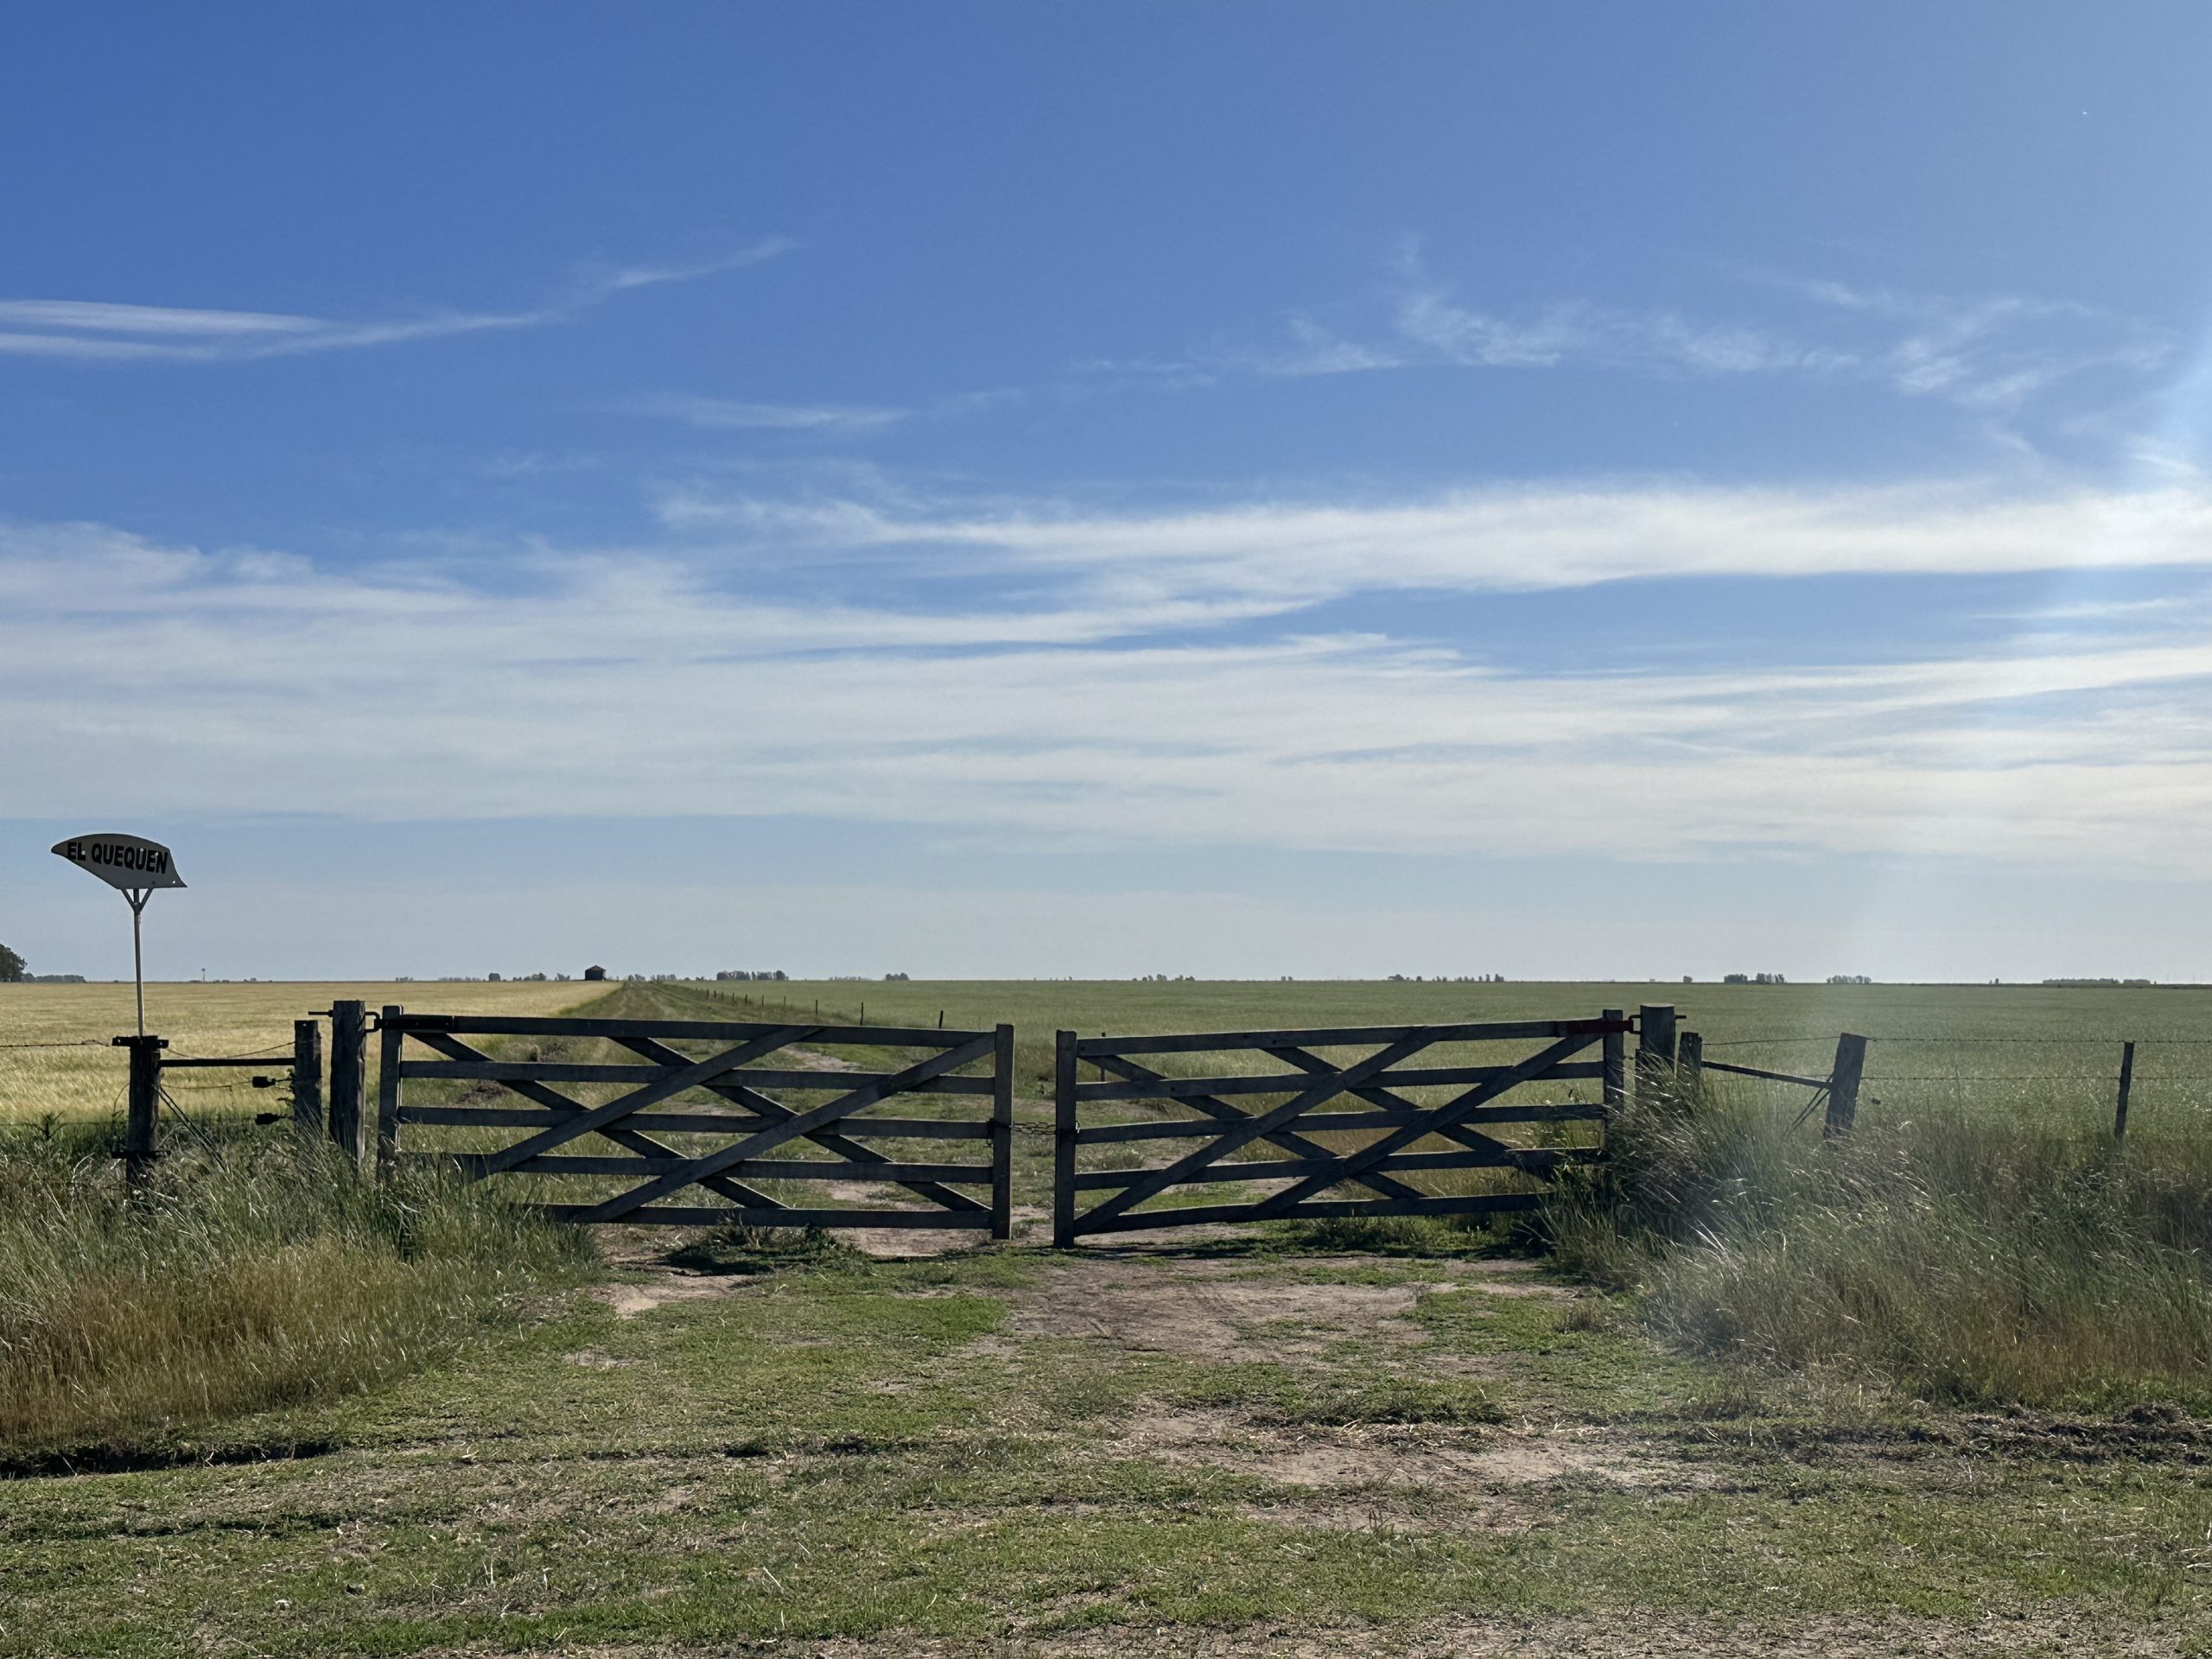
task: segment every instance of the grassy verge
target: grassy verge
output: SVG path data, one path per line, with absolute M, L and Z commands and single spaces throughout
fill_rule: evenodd
M 0 1137 L 0 1457 L 15 1463 L 137 1456 L 217 1417 L 361 1389 L 448 1353 L 464 1332 L 512 1305 L 518 1293 L 571 1278 L 588 1257 L 588 1241 L 526 1220 L 493 1194 L 418 1177 L 378 1189 L 321 1149 L 300 1147 L 276 1130 L 217 1123 L 174 1140 L 149 1204 L 136 1210 L 126 1201 L 106 1127 L 47 1122 Z
M 1632 1109 L 1613 1126 L 1611 1169 L 1555 1206 L 1549 1220 L 1562 1262 L 1601 1282 L 1638 1290 L 1646 1318 L 1684 1347 L 1781 1366 L 1845 1372 L 1933 1402 L 2120 1409 L 2149 1403 L 2212 1404 L 2212 1146 L 2190 1134 L 2137 1135 L 2118 1150 L 2107 1132 L 2048 1112 L 2005 1116 L 1935 1098 L 1863 1123 L 1850 1139 L 1828 1142 L 1751 1094 L 1725 1089 Z
M 13 1484 L 0 1503 L 0 1655 L 308 1654 L 818 1651 L 990 1656 L 1145 1651 L 1231 1654 L 1408 1651 L 1430 1620 L 1488 1620 L 1564 1634 L 1551 1648 L 1481 1640 L 1418 1650 L 1649 1652 L 1744 1652 L 1778 1630 L 1802 1652 L 2203 1652 L 2211 1608 L 2196 1566 L 2211 1515 L 2201 1431 L 1959 1416 L 1897 1405 L 1837 1416 L 1819 1401 L 1665 1349 L 1520 1268 L 1459 1257 L 1319 1255 L 1287 1232 L 1208 1252 L 971 1250 L 925 1261 L 877 1262 L 823 1241 L 727 1237 L 699 1247 L 691 1274 L 638 1280 L 671 1298 L 631 1316 L 587 1295 L 386 1389 L 234 1425 L 238 1444 L 301 1435 L 318 1455 Z M 1821 1642 L 1835 1618 L 1867 1621 L 1860 1646 Z

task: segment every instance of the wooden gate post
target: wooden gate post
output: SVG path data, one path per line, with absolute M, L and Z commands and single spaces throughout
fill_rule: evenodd
M 400 1080 L 404 1033 L 402 1024 L 404 1007 L 386 1005 L 381 1011 L 379 1020 L 380 1044 L 375 1159 L 376 1175 L 379 1181 L 388 1179 L 393 1164 L 397 1135 Z
M 1671 1005 L 1643 1005 L 1639 1010 L 1638 1097 L 1648 1103 L 1656 1101 L 1675 1065 L 1677 1046 L 1676 1009 Z
M 148 1195 L 153 1164 L 157 1154 L 157 1128 L 162 1052 L 168 1046 L 160 1036 L 142 1034 L 114 1039 L 115 1046 L 126 1047 L 129 1058 L 127 1111 L 123 1155 L 128 1189 L 133 1204 L 143 1204 Z
M 1701 1088 L 1702 1069 L 1702 1038 L 1700 1033 L 1690 1031 L 1681 1033 L 1678 1046 L 1677 1071 L 1683 1089 L 1687 1094 L 1694 1097 Z
M 315 1019 L 304 1019 L 295 1021 L 294 1052 L 291 1071 L 292 1117 L 296 1132 L 302 1143 L 310 1143 L 321 1135 L 324 1117 L 321 1024 Z
M 2131 1040 L 2124 1043 L 2119 1078 L 2114 1124 L 2114 1140 L 2116 1147 L 2123 1143 L 2126 1128 L 2132 1084 L 2132 1078 L 2136 1044 Z
M 1830 1137 L 1849 1135 L 1854 1125 L 1867 1039 L 1863 1036 L 1847 1033 L 1840 1035 L 1830 1080 L 1824 1135 Z
M 1067 1249 L 1075 1243 L 1077 1150 L 1077 1033 L 1063 1029 L 1056 1034 L 1054 1094 L 1055 1097 L 1055 1162 L 1053 1198 L 1053 1241 L 1056 1248 Z
M 1014 1039 L 1014 1029 L 1011 1024 L 1000 1023 L 995 1028 L 992 1141 L 991 1237 L 1003 1242 L 1011 1238 Z M 941 1012 L 938 1028 L 944 1025 Z
M 357 1168 L 363 1153 L 362 1133 L 365 1103 L 365 1003 L 358 1000 L 340 1000 L 333 1001 L 329 1090 L 327 1119 L 329 1138 Z
M 1608 1031 L 1602 1039 L 1602 1078 L 1601 1093 L 1603 1104 L 1609 1112 L 1618 1112 L 1626 1106 L 1628 1096 L 1626 1077 L 1626 1034 L 1620 1031 Z M 1618 1009 L 1602 1010 L 1601 1018 L 1609 1022 L 1620 1022 L 1625 1019 L 1624 1011 Z

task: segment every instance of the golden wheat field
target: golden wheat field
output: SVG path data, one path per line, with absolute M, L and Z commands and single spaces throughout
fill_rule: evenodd
M 294 1020 L 330 1007 L 334 998 L 356 998 L 374 1008 L 390 1004 L 434 1006 L 439 1012 L 541 1015 L 559 1013 L 606 990 L 603 985 L 571 982 L 373 982 L 152 983 L 147 987 L 147 1029 L 168 1038 L 175 1056 L 270 1055 L 277 1065 L 289 1053 Z M 83 985 L 0 984 L 0 1121 L 35 1118 L 48 1113 L 76 1116 L 121 1111 L 125 1081 L 125 1057 L 109 1039 L 135 1029 L 133 988 L 129 983 Z M 188 1109 L 194 1100 L 219 1109 L 251 1106 L 256 1100 L 249 1078 L 227 1072 L 173 1073 L 168 1085 Z

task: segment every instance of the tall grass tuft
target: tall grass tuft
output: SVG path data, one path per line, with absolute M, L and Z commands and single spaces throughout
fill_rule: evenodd
M 533 1221 L 485 1190 L 419 1174 L 381 1186 L 361 1179 L 330 1150 L 235 1130 L 183 1141 L 161 1164 L 149 1201 L 136 1208 L 127 1202 L 103 1128 L 48 1122 L 0 1135 L 0 1437 L 11 1453 L 140 1446 L 218 1417 L 356 1390 L 427 1363 L 529 1290 L 574 1277 L 589 1260 L 587 1239 Z
M 1862 1120 L 1857 1134 L 1830 1142 L 1751 1093 L 1723 1088 L 1630 1106 L 1612 1126 L 1612 1166 L 1554 1204 L 1545 1221 L 1561 1264 L 1612 1287 L 1637 1290 L 1647 1319 L 1681 1345 L 1789 1368 L 1821 1368 L 1881 1379 L 1909 1397 L 1950 1404 L 2120 1408 L 2152 1401 L 2212 1405 L 2212 1147 L 2201 1135 L 2135 1135 L 2115 1149 L 2107 1126 L 2051 1112 L 2010 1116 L 1938 1098 L 1916 1103 L 1910 1116 Z

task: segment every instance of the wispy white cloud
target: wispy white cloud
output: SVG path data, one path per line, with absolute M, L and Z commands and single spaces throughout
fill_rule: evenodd
M 1578 296 L 1516 309 L 1471 302 L 1410 248 L 1401 258 L 1385 314 L 1325 324 L 1306 314 L 1292 314 L 1275 330 L 1173 354 L 1082 365 L 1172 387 L 1206 385 L 1236 375 L 1308 376 L 1445 365 L 1491 371 L 1575 367 L 1701 377 L 1787 376 L 1883 386 L 1902 397 L 1944 400 L 1980 416 L 2008 415 L 2063 381 L 2098 374 L 2144 377 L 2171 363 L 2176 345 L 2167 331 L 2095 307 L 2017 296 L 1949 296 L 1745 272 L 1740 276 L 1790 304 L 1787 315 L 1755 321 L 1690 317 L 1671 308 L 1618 305 Z
M 779 235 L 762 238 L 734 251 L 706 259 L 661 264 L 624 266 L 597 273 L 587 271 L 582 285 L 585 290 L 611 293 L 674 283 L 683 283 L 763 264 L 798 250 L 802 244 L 795 238 Z
M 1573 588 L 1628 580 L 1867 575 L 1976 575 L 2212 565 L 2212 492 L 2200 484 L 2136 492 L 2085 489 L 2024 497 L 1971 486 L 1873 488 L 1734 488 L 1657 481 L 1503 486 L 1380 502 L 1268 501 L 1176 512 L 1106 512 L 1067 502 L 883 500 L 857 494 L 766 497 L 699 486 L 668 491 L 657 504 L 663 522 L 684 534 L 904 562 L 925 551 L 938 568 L 1045 576 L 1117 607 L 1179 602 L 1289 612 L 1355 594 L 1425 589 L 1476 593 Z
M 2095 308 L 2009 296 L 1961 298 L 1852 287 L 1828 280 L 1776 284 L 1819 308 L 1882 326 L 1836 334 L 1815 316 L 1798 316 L 1785 325 L 1693 322 L 1671 311 L 1610 307 L 1580 302 L 1553 306 L 1532 317 L 1505 319 L 1464 306 L 1415 259 L 1409 259 L 1394 323 L 1398 335 L 1448 361 L 1469 366 L 1541 366 L 1563 364 L 1670 370 L 1699 375 L 1789 374 L 1879 384 L 1904 397 L 1941 398 L 1984 414 L 2012 411 L 2060 380 L 2101 371 L 2147 374 L 2171 360 L 2174 344 L 2164 332 Z
M 707 429 L 771 429 L 843 433 L 876 429 L 907 419 L 910 410 L 880 406 L 759 402 L 677 393 L 658 393 L 629 399 L 617 406 L 621 412 L 673 419 Z
M 798 245 L 788 238 L 768 238 L 711 261 L 659 267 L 628 267 L 586 275 L 543 305 L 509 311 L 434 310 L 410 316 L 351 320 L 257 311 L 194 308 L 76 300 L 38 299 L 0 300 L 0 353 L 96 364 L 221 362 L 339 351 L 481 332 L 532 327 L 571 317 L 623 291 L 692 280 L 777 258 Z
M 1460 545 L 1422 515 L 1309 509 L 1306 519 L 1088 520 L 1079 539 L 1148 573 L 1196 550 L 1216 571 L 1195 586 L 1068 568 L 1069 526 L 995 520 L 994 553 L 1037 581 L 979 584 L 969 563 L 927 557 L 903 568 L 912 607 L 859 606 L 771 584 L 759 554 L 775 543 L 817 556 L 829 518 L 787 514 L 675 550 L 522 549 L 481 566 L 455 556 L 337 571 L 285 554 L 170 548 L 92 525 L 0 529 L 0 817 L 276 809 L 385 817 L 790 813 L 961 827 L 1013 839 L 1674 860 L 1797 853 L 1936 854 L 2087 871 L 2126 867 L 2212 878 L 2212 642 L 2152 618 L 2132 634 L 1802 667 L 1681 669 L 1624 660 L 1592 671 L 1536 671 L 1425 640 L 1281 626 L 1233 641 L 1182 632 L 1222 616 L 1405 581 Z M 1554 561 L 1599 580 L 1641 537 L 1618 520 L 1664 531 L 1676 572 L 1745 569 L 1767 525 L 1796 524 L 1784 550 L 1819 548 L 1823 528 L 1895 569 L 1961 568 L 1936 550 L 1962 537 L 1979 570 L 2105 563 L 2193 540 L 2203 563 L 2206 502 L 2081 500 L 1923 514 L 1899 496 L 1885 527 L 1827 499 L 1730 518 L 1727 504 L 1662 491 L 1638 507 L 1618 490 L 1602 495 L 1599 539 L 1568 494 L 1516 499 L 1488 524 L 1497 567 L 1522 574 Z M 1291 567 L 1273 588 L 1259 549 L 1269 537 Z M 1834 551 L 1780 569 L 1838 569 Z M 1363 554 L 1372 581 L 1341 568 Z
M 327 326 L 311 317 L 269 313 L 188 309 L 91 302 L 18 300 L 0 302 L 0 326 L 35 327 L 56 332 L 167 336 L 225 336 L 300 334 Z

